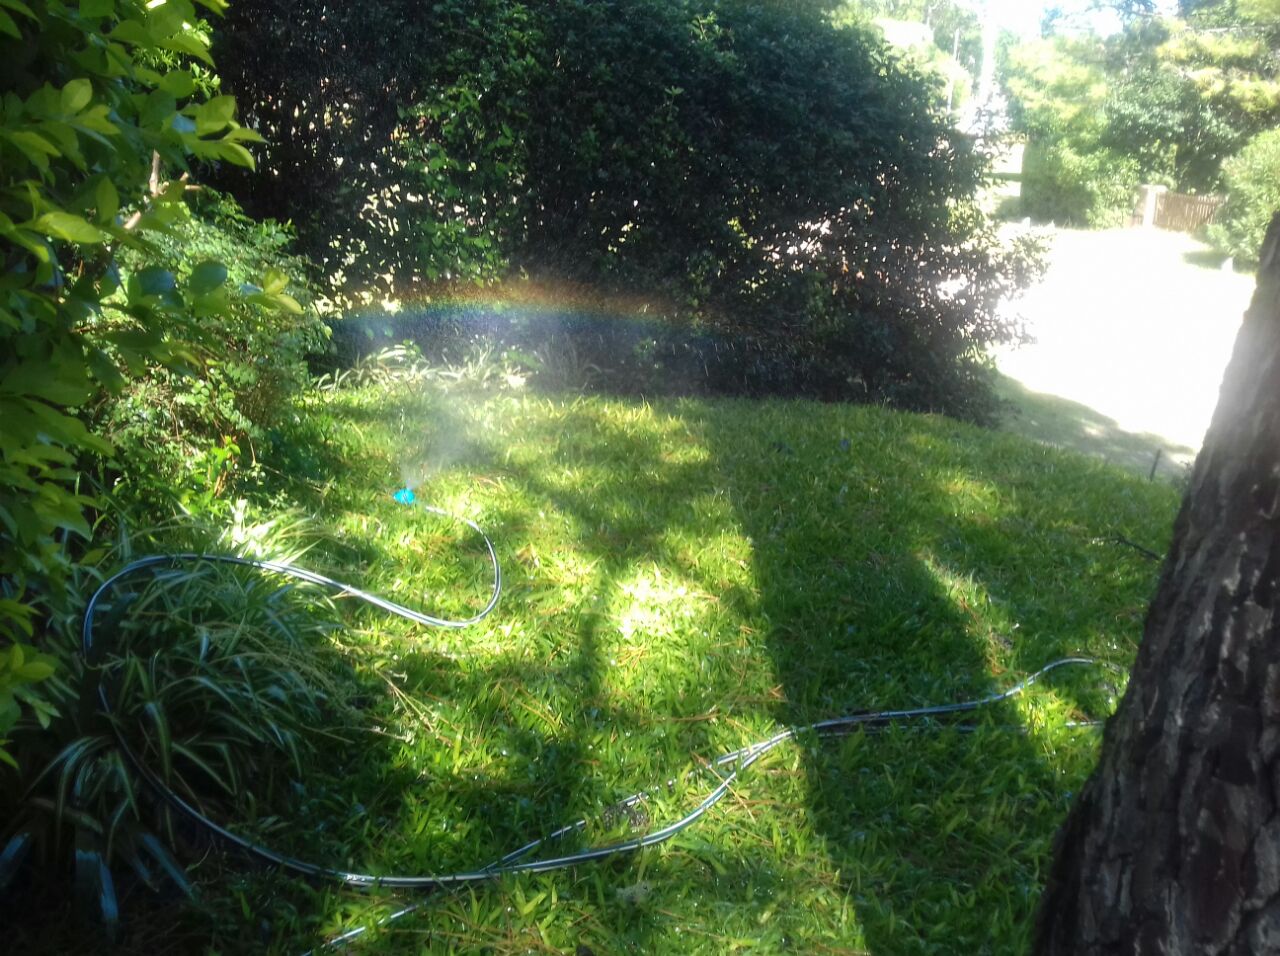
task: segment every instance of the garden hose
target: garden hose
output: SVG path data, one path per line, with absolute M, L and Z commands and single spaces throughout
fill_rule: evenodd
M 429 889 L 486 880 L 505 874 L 546 872 L 635 851 L 667 841 L 699 820 L 727 794 L 741 773 L 777 747 L 805 735 L 826 737 L 846 735 L 858 729 L 878 730 L 897 723 L 969 713 L 1009 700 L 1055 670 L 1072 666 L 1100 666 L 1118 670 L 1114 665 L 1088 657 L 1068 657 L 1051 662 L 1002 692 L 962 702 L 902 709 L 863 712 L 785 728 L 770 737 L 718 756 L 708 764 L 718 781 L 692 809 L 675 821 L 629 839 L 539 859 L 527 859 L 535 851 L 588 826 L 586 819 L 571 823 L 526 844 L 490 864 L 475 869 L 445 874 L 370 874 L 345 871 L 289 856 L 235 833 L 205 815 L 171 788 L 134 752 L 117 721 L 110 720 L 120 751 L 150 787 L 167 803 L 207 833 L 257 859 L 305 877 L 330 880 L 355 888 Z M 89 600 L 82 622 L 82 651 L 86 661 L 92 661 L 95 653 L 94 618 L 102 598 L 117 582 L 141 572 L 175 564 L 221 563 L 270 572 L 328 589 L 340 597 L 350 597 L 410 621 L 434 627 L 461 628 L 480 622 L 495 609 L 502 591 L 501 568 L 492 541 L 477 523 L 430 506 L 418 505 L 426 511 L 463 522 L 483 539 L 493 572 L 491 596 L 482 610 L 466 619 L 449 619 L 429 615 L 292 564 L 235 556 L 190 552 L 149 556 L 132 561 L 101 584 Z M 101 710 L 110 719 L 115 713 L 105 682 L 99 682 L 98 695 Z M 647 800 L 649 793 L 643 790 L 615 804 L 616 809 L 632 808 Z M 416 504 L 412 490 L 397 491 L 394 499 L 406 505 Z M 359 927 L 325 945 L 335 945 L 365 932 Z M 383 919 L 382 924 L 414 911 L 415 905 Z M 1098 722 L 1088 721 L 1076 724 L 1084 727 Z

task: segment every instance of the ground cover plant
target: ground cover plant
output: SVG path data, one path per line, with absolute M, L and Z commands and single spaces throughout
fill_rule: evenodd
M 593 837 L 646 828 L 688 801 L 704 761 L 789 725 L 860 709 L 958 700 L 991 693 L 1057 657 L 1083 653 L 1128 666 L 1156 567 L 1117 537 L 1163 549 L 1176 493 L 1078 457 L 938 418 L 798 401 L 640 400 L 538 396 L 492 378 L 478 391 L 457 378 L 400 382 L 389 380 L 309 395 L 299 432 L 279 464 L 320 539 L 308 561 L 396 599 L 463 616 L 487 596 L 483 555 L 469 531 L 392 500 L 396 487 L 482 523 L 495 538 L 507 577 L 499 612 L 470 630 L 421 632 L 389 619 L 322 607 L 311 640 L 348 686 L 341 707 L 320 707 L 303 772 L 260 758 L 281 794 L 259 776 L 209 804 L 246 832 L 335 866 L 427 872 L 480 866 L 563 823 L 590 818 Z M 1106 712 L 1114 678 L 1068 674 L 982 716 L 973 731 L 902 729 L 832 741 L 808 739 L 752 768 L 721 807 L 674 842 L 636 856 L 539 876 L 510 877 L 430 898 L 424 908 L 361 942 L 372 952 L 723 952 L 734 947 L 809 952 L 1010 952 L 1024 947 L 1053 831 L 1096 754 L 1097 732 L 1063 722 Z M 177 830 L 201 904 L 127 926 L 123 944 L 295 952 L 403 906 L 406 897 L 311 888 L 228 857 L 190 853 L 200 842 Z M 657 786 L 650 800 L 621 814 L 618 799 Z M 251 810 L 279 799 L 291 817 Z M 142 710 L 132 732 L 157 739 Z M 335 740 L 352 749 L 334 762 Z

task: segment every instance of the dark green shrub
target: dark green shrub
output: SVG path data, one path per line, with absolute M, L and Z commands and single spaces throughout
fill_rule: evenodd
M 360 288 L 374 276 L 401 276 L 416 254 L 406 232 L 417 211 L 394 153 L 394 142 L 403 134 L 401 112 L 419 100 L 419 93 L 432 77 L 432 66 L 448 54 L 446 39 L 456 40 L 469 30 L 479 40 L 504 34 L 485 23 L 491 2 L 428 4 L 415 0 L 389 0 L 377 3 L 333 3 L 287 0 L 236 0 L 216 26 L 215 45 L 221 79 L 243 105 L 247 122 L 266 138 L 258 154 L 265 176 L 224 167 L 215 172 L 218 181 L 235 194 L 251 217 L 294 222 L 300 230 L 300 252 L 320 264 L 333 284 L 329 292 L 340 297 L 350 285 Z M 444 38 L 436 23 L 450 12 L 465 19 L 451 38 Z
M 317 197 L 302 190 L 271 214 L 298 220 L 310 248 L 338 242 L 338 286 L 349 299 L 421 291 L 439 282 L 518 277 L 625 297 L 672 322 L 747 340 L 789 370 L 786 389 L 831 398 L 898 401 L 911 407 L 967 412 L 983 348 L 1015 333 L 995 310 L 1020 268 L 1015 258 L 998 253 L 973 199 L 986 174 L 985 158 L 942 115 L 936 81 L 919 75 L 866 30 L 835 29 L 815 5 L 705 0 L 572 0 L 560 3 L 452 0 L 419 10 L 384 41 L 386 62 L 402 62 L 408 33 L 440 55 L 416 60 L 420 81 L 398 77 L 383 95 L 398 99 L 403 121 L 365 149 L 364 160 L 395 176 L 368 194 L 363 237 L 348 243 L 352 222 L 306 218 Z M 278 89 L 271 116 L 313 109 L 310 66 L 293 85 L 278 64 L 290 60 L 287 49 L 260 63 L 258 34 L 274 36 L 272 4 L 258 4 L 263 20 L 235 20 L 223 40 L 239 90 Z M 335 90 L 362 83 L 365 58 L 378 59 L 363 25 L 342 15 L 332 22 L 332 44 L 349 30 L 355 53 L 350 76 L 342 57 L 324 60 Z M 322 145 L 334 130 L 296 134 L 291 156 Z M 395 245 L 395 266 L 364 253 L 378 243 Z M 769 381 L 749 381 L 746 392 L 773 391 Z M 284 166 L 271 177 L 281 183 L 292 175 Z
M 1213 245 L 1226 255 L 1234 256 L 1239 263 L 1252 264 L 1257 262 L 1266 229 L 1273 213 L 1280 209 L 1280 129 L 1262 133 L 1250 141 L 1240 154 L 1228 161 L 1224 168 L 1224 183 L 1228 198 L 1209 230 L 1209 238 Z
M 109 555 L 107 509 L 92 476 L 124 468 L 144 485 L 147 498 L 169 500 L 165 473 L 154 465 L 182 458 L 183 444 L 161 454 L 155 436 L 133 434 L 124 426 L 130 401 L 169 413 L 207 387 L 210 404 L 172 432 L 186 442 L 188 431 L 220 437 L 204 461 L 205 477 L 215 483 L 239 435 L 268 420 L 289 375 L 298 376 L 300 347 L 286 344 L 291 335 L 280 316 L 302 312 L 279 269 L 268 269 L 258 286 L 240 284 L 258 264 L 279 265 L 279 237 L 269 225 L 259 236 L 229 206 L 209 213 L 213 226 L 188 219 L 189 172 L 200 163 L 253 164 L 245 145 L 259 138 L 235 121 L 235 100 L 215 93 L 205 27 L 192 0 L 4 1 L 0 3 L 0 75 L 5 93 L 0 116 L 0 578 L 0 749 L 0 889 L 14 879 L 25 854 L 34 852 L 50 863 L 51 885 L 64 893 L 70 885 L 107 924 L 118 914 L 109 863 L 127 859 L 145 883 L 167 869 L 182 880 L 159 841 L 124 837 L 144 815 L 136 777 L 96 711 L 92 672 L 76 654 L 77 618 Z M 215 372 L 235 397 L 212 396 Z M 202 0 L 202 7 L 220 13 L 224 0 Z M 119 449 L 103 434 L 118 425 Z

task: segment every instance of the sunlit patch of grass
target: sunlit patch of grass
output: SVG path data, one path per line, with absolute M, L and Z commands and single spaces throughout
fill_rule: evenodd
M 270 835 L 335 865 L 422 874 L 482 866 L 529 840 L 582 817 L 590 826 L 564 845 L 623 837 L 680 815 L 712 781 L 705 762 L 782 727 L 854 711 L 955 701 L 990 694 L 1061 655 L 1093 654 L 1124 667 L 1131 660 L 1157 569 L 1134 552 L 1106 543 L 1116 533 L 1162 549 L 1176 504 L 1173 491 L 1067 454 L 929 416 L 799 402 L 636 401 L 440 389 L 375 385 L 310 397 L 303 430 L 317 437 L 287 489 L 311 511 L 324 539 L 313 554 L 327 572 L 441 615 L 473 614 L 487 595 L 485 552 L 469 529 L 391 500 L 405 474 L 433 462 L 417 496 L 482 523 L 497 542 L 507 587 L 498 612 L 470 630 L 430 632 L 359 611 L 331 638 L 363 692 L 359 758 L 338 766 L 321 756 L 303 769 L 300 813 Z M 358 952 L 617 952 L 994 953 L 1023 949 L 1051 836 L 1096 755 L 1097 731 L 1065 726 L 1108 707 L 1113 674 L 1060 674 L 956 728 L 917 724 L 823 741 L 808 735 L 752 767 L 705 820 L 659 849 L 551 874 L 512 876 L 431 897 L 418 912 L 362 937 Z M 408 897 L 313 889 L 251 875 L 228 897 L 225 866 L 208 864 L 207 935 L 221 948 L 297 950 L 396 910 Z M 651 796 L 632 812 L 619 812 L 617 801 L 646 788 Z

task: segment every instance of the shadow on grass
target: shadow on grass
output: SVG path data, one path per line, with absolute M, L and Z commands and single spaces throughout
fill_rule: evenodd
M 405 464 L 447 457 L 420 497 L 443 505 L 470 493 L 498 546 L 508 582 L 499 614 L 457 638 L 432 634 L 427 648 L 386 645 L 400 689 L 430 710 L 420 747 L 380 742 L 370 759 L 385 762 L 394 786 L 439 794 L 408 815 L 390 808 L 371 831 L 399 867 L 478 865 L 556 824 L 606 811 L 613 800 L 777 729 L 860 710 L 943 703 L 992 694 L 1057 657 L 1084 652 L 1125 661 L 1136 640 L 1151 566 L 1096 542 L 1106 532 L 1138 534 L 1167 493 L 1080 460 L 930 417 L 795 402 L 500 399 L 480 410 L 460 398 L 390 407 L 353 398 L 334 404 L 340 428 L 316 418 L 317 442 L 290 469 L 307 480 L 302 498 L 328 521 L 370 529 L 338 539 L 365 571 L 360 583 L 417 603 L 396 589 L 400 577 L 432 563 L 450 534 L 410 519 L 387 496 Z M 1049 841 L 1084 765 L 1058 753 L 1017 704 L 1005 703 L 971 733 L 899 731 L 801 743 L 798 757 L 773 756 L 749 772 L 728 804 L 663 852 L 475 888 L 474 896 L 445 894 L 412 929 L 398 927 L 362 947 L 372 952 L 419 951 L 422 941 L 506 953 L 544 944 L 528 927 L 567 918 L 556 945 L 596 952 L 716 952 L 744 939 L 763 951 L 1004 952 L 1022 948 Z M 483 567 L 468 558 L 449 571 L 464 603 L 478 594 Z M 1086 682 L 1053 685 L 1064 714 L 1097 704 Z M 855 917 L 805 921 L 834 902 Z M 414 594 L 444 580 L 414 581 Z M 1098 526 L 1100 501 L 1113 525 Z
M 708 759 L 768 727 L 809 722 L 859 710 L 918 706 L 987 696 L 1060 656 L 1084 653 L 1126 662 L 1137 639 L 1151 566 L 1097 540 L 1142 524 L 1161 488 L 1099 528 L 1096 503 L 1142 498 L 1122 476 L 1079 459 L 1037 454 L 1012 440 L 930 418 L 805 403 L 668 401 L 640 407 L 594 400 L 548 403 L 541 412 L 516 409 L 512 433 L 474 431 L 455 459 L 491 474 L 501 490 L 488 500 L 510 573 L 505 620 L 528 622 L 520 648 L 468 668 L 408 682 L 414 691 L 472 701 L 463 714 L 470 748 L 508 741 L 512 755 L 476 786 L 463 780 L 452 798 L 472 814 L 512 820 L 511 798 L 539 801 L 550 820 L 591 812 L 677 767 L 683 754 Z M 770 849 L 740 844 L 713 823 L 682 841 L 689 859 L 663 857 L 672 884 L 696 886 L 738 929 L 694 922 L 713 947 L 746 934 L 762 947 L 822 944 L 803 924 L 785 932 L 755 921 L 761 898 L 783 899 L 798 876 L 794 861 L 778 860 L 792 842 L 826 872 L 821 892 L 846 896 L 857 917 L 849 939 L 829 941 L 878 953 L 1013 951 L 1024 945 L 1048 844 L 1088 760 L 1058 753 L 1014 702 L 982 715 L 977 732 L 894 730 L 879 736 L 802 742 L 799 766 L 805 784 L 778 822 L 817 836 L 821 849 L 803 849 L 807 837 L 789 833 Z M 580 939 L 602 953 L 621 940 L 637 951 L 684 951 L 670 909 L 612 905 L 592 909 Z M 690 620 L 639 619 L 644 644 L 630 643 L 626 593 L 677 614 L 684 599 L 704 608 Z M 1096 712 L 1098 693 L 1084 680 L 1054 686 L 1061 713 Z M 652 766 L 611 741 L 658 726 L 666 736 Z M 746 542 L 744 575 L 736 575 L 713 551 L 727 530 Z M 776 802 L 762 764 L 738 788 L 747 804 Z M 466 412 L 436 407 L 436 432 L 467 433 Z M 627 885 L 645 865 L 635 857 L 612 865 L 610 880 Z M 669 599 L 675 581 L 693 590 L 687 598 Z M 633 652 L 646 660 L 638 672 L 623 658 Z M 530 720 L 526 703 L 547 715 Z
M 722 405 L 709 408 L 697 420 L 742 527 L 751 539 L 762 614 L 771 624 L 767 644 L 785 700 L 776 708 L 778 722 L 800 724 L 859 709 L 904 708 L 987 696 L 1060 656 L 1087 652 L 1117 658 L 1117 647 L 1099 636 L 1125 631 L 1127 643 L 1136 639 L 1138 618 L 1110 622 L 1090 594 L 1088 577 L 1107 577 L 1106 561 L 1133 562 L 1131 556 L 1093 553 L 1086 506 L 1073 514 L 1054 514 L 1062 502 L 1023 501 L 995 446 L 959 443 L 932 419 L 839 411 L 814 417 L 780 403 L 751 416 L 763 436 L 745 443 L 739 418 Z M 1007 702 L 977 718 L 994 729 L 973 734 L 893 732 L 881 738 L 812 742 L 804 749 L 809 792 L 808 817 L 824 836 L 833 863 L 852 892 L 870 953 L 991 952 L 1020 950 L 1039 888 L 1038 872 L 1053 829 L 1071 796 L 1034 733 L 1007 732 L 1027 719 Z M 1067 496 L 1073 481 L 1108 481 L 1107 477 L 1046 459 L 1046 472 L 1061 466 Z M 1069 706 L 1098 707 L 1098 695 L 1086 686 L 1057 688 Z M 761 454 L 760 449 L 780 446 L 788 453 Z
M 1185 263 L 1197 267 L 1215 271 L 1220 271 L 1225 268 L 1229 257 L 1210 247 L 1194 249 L 1183 253 L 1182 258 Z
M 1033 391 L 1008 376 L 999 376 L 996 392 L 1007 405 L 1000 424 L 1005 430 L 1044 444 L 1077 452 L 1099 459 L 1142 477 L 1158 477 L 1177 482 L 1184 479 L 1195 456 L 1195 449 L 1174 443 L 1157 435 L 1126 431 L 1110 418 L 1085 405 L 1057 396 Z

